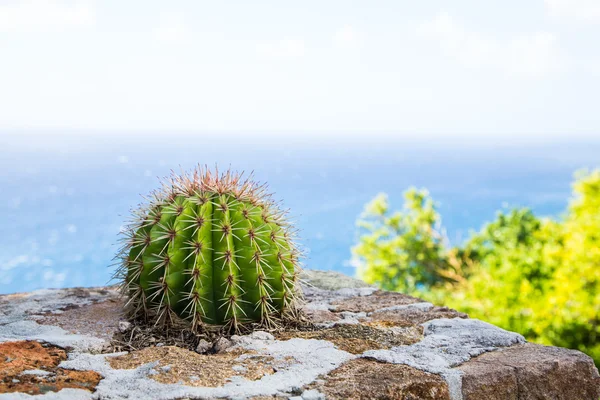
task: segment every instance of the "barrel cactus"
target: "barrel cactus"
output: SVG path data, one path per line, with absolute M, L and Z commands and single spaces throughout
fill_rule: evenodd
M 223 173 L 199 167 L 189 173 L 178 175 L 174 174 L 163 183 L 163 188 L 152 193 L 148 202 L 135 211 L 133 220 L 124 230 L 124 244 L 119 255 L 120 265 L 117 274 L 122 283 L 122 291 L 128 298 L 126 308 L 130 316 L 155 323 L 188 320 L 196 331 L 201 327 L 234 329 L 250 323 L 272 326 L 287 315 L 293 315 L 297 310 L 297 303 L 301 295 L 297 279 L 299 271 L 298 249 L 294 241 L 295 231 L 286 218 L 286 212 L 282 211 L 267 192 L 266 187 L 229 170 Z

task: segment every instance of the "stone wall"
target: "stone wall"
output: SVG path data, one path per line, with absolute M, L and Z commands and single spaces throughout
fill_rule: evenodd
M 214 342 L 199 341 L 195 351 L 156 341 L 127 352 L 107 353 L 113 334 L 128 335 L 132 326 L 121 319 L 122 302 L 113 288 L 64 289 L 0 296 L 0 399 L 184 399 L 188 398 L 313 399 L 530 399 L 598 400 L 600 396 L 600 378 L 592 360 L 581 352 L 527 343 L 521 335 L 506 331 L 446 307 L 439 307 L 410 296 L 377 290 L 359 281 L 332 272 L 308 271 L 304 277 L 305 313 L 312 324 L 310 329 L 291 329 L 231 336 Z

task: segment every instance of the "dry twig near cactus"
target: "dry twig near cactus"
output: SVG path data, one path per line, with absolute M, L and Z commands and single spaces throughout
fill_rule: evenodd
M 223 173 L 199 167 L 189 174 L 173 175 L 164 182 L 161 190 L 151 193 L 147 203 L 134 212 L 134 218 L 125 230 L 124 244 L 119 254 L 120 264 L 116 276 L 121 280 L 123 293 L 128 297 L 126 308 L 130 317 L 158 324 L 187 320 L 195 331 L 210 328 L 236 330 L 245 325 L 256 324 L 265 327 L 275 327 L 282 318 L 297 315 L 300 289 L 297 284 L 299 269 L 299 251 L 294 241 L 295 231 L 286 219 L 286 215 L 272 199 L 266 187 L 229 170 Z

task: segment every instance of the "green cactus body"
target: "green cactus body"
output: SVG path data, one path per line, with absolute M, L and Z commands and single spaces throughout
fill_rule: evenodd
M 296 282 L 299 269 L 296 244 L 291 240 L 292 229 L 263 187 L 228 171 L 222 175 L 198 168 L 192 174 L 171 178 L 165 190 L 153 194 L 153 199 L 147 207 L 141 207 L 136 213 L 137 218 L 126 230 L 127 237 L 121 254 L 122 264 L 118 272 L 123 282 L 123 291 L 129 298 L 127 308 L 133 316 L 157 321 L 167 321 L 175 317 L 191 321 L 194 326 L 236 326 L 250 322 L 272 324 L 287 312 L 294 312 L 300 292 Z

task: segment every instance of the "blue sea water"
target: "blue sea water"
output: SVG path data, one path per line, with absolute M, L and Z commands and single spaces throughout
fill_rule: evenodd
M 218 133 L 193 135 L 141 134 L 127 135 L 92 133 L 65 135 L 50 132 L 31 134 L 0 132 L 0 294 L 50 287 L 90 286 L 107 284 L 113 270 L 109 266 L 118 246 L 117 237 L 130 209 L 143 199 L 139 196 L 155 188 L 159 177 L 168 175 L 170 170 L 188 169 L 199 163 L 254 172 L 256 180 L 268 182 L 277 199 L 282 199 L 301 231 L 302 244 L 307 251 L 306 267 L 340 271 L 353 276 L 355 270 L 349 263 L 351 247 L 357 240 L 355 222 L 365 203 L 380 192 L 387 192 L 393 207 L 402 206 L 402 192 L 411 186 L 427 187 L 437 202 L 450 240 L 457 243 L 467 238 L 470 230 L 478 229 L 505 205 L 529 206 L 540 215 L 559 216 L 567 205 L 574 170 L 585 167 L 600 167 L 600 140 L 541 140 L 487 143 L 426 139 L 398 140 L 382 137 L 319 137 L 298 135 L 286 138 L 223 135 Z

